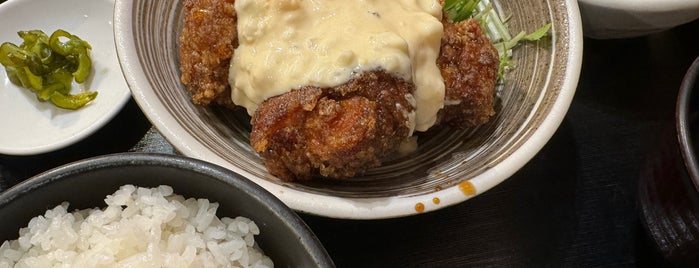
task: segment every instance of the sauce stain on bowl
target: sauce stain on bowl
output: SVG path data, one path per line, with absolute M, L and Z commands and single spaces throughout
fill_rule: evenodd
M 474 185 L 469 181 L 466 181 L 459 184 L 459 188 L 464 195 L 469 196 L 476 195 L 477 193 L 477 191 Z

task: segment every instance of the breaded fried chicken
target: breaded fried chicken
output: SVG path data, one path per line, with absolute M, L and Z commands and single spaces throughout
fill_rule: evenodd
M 230 96 L 230 87 L 228 83 L 229 64 L 237 43 L 236 15 L 234 7 L 234 0 L 186 0 L 184 4 L 184 26 L 180 38 L 180 60 L 181 80 L 187 87 L 192 95 L 192 101 L 196 104 L 206 106 L 213 102 L 231 107 L 233 106 Z
M 414 110 L 410 99 L 416 85 L 380 70 L 356 74 L 348 83 L 331 88 L 303 87 L 265 100 L 257 109 L 252 118 L 251 145 L 260 155 L 271 174 L 288 181 L 306 179 L 319 175 L 330 178 L 345 178 L 354 176 L 379 165 L 386 156 L 396 151 L 401 143 L 411 134 L 409 114 Z M 438 113 L 438 123 L 460 128 L 478 125 L 486 122 L 493 114 L 494 90 L 499 62 L 496 50 L 475 21 L 469 20 L 455 24 L 443 18 L 444 31 L 440 54 L 437 63 L 445 83 L 445 107 Z M 206 105 L 212 103 L 232 106 L 228 78 L 229 64 L 237 44 L 236 17 L 232 0 L 185 0 L 185 17 L 180 49 L 182 81 L 192 93 L 192 100 L 195 104 Z
M 494 88 L 497 80 L 499 61 L 498 53 L 490 40 L 486 37 L 477 21 L 471 19 L 454 24 L 443 18 L 444 30 L 440 52 L 437 63 L 445 83 L 445 106 L 438 114 L 438 124 L 446 124 L 453 127 L 461 128 L 477 126 L 486 123 L 494 113 Z
M 306 87 L 268 99 L 259 106 L 252 119 L 251 145 L 262 157 L 266 166 L 271 173 L 285 180 L 308 179 L 316 175 L 333 178 L 342 178 L 351 177 L 371 167 L 378 166 L 387 155 L 394 152 L 410 133 L 408 114 L 414 110 L 407 96 L 414 91 L 414 85 L 383 71 L 363 72 L 345 84 L 332 88 Z

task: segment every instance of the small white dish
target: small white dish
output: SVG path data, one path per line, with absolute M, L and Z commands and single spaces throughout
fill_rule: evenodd
M 59 29 L 65 30 L 87 41 L 92 47 L 91 55 L 93 67 L 92 74 L 82 86 L 74 83 L 73 92 L 84 90 L 99 92 L 97 98 L 81 109 L 74 111 L 58 108 L 47 102 L 40 102 L 32 91 L 17 86 L 10 82 L 4 68 L 0 66 L 0 130 L 0 154 L 15 155 L 30 155 L 44 153 L 63 148 L 89 136 L 108 122 L 119 112 L 130 98 L 130 92 L 121 71 L 115 49 L 113 30 L 113 22 L 114 0 L 11 0 L 0 4 L 0 42 L 10 42 L 18 45 L 23 42 L 16 32 L 23 30 L 42 30 L 48 35 Z
M 699 0 L 579 0 L 580 9 L 585 36 L 597 39 L 613 39 L 637 37 L 663 31 L 699 18 Z

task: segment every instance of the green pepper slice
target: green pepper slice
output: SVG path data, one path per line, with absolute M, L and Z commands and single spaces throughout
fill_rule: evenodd
M 70 94 L 73 79 L 78 83 L 84 83 L 88 78 L 91 72 L 92 66 L 90 55 L 91 46 L 87 42 L 64 30 L 57 30 L 49 36 L 40 30 L 18 31 L 18 34 L 24 42 L 18 46 L 8 42 L 0 44 L 0 63 L 5 66 L 6 72 L 11 82 L 22 87 L 32 90 L 40 101 L 49 101 L 58 107 L 75 110 L 80 108 L 96 98 L 98 92 L 85 92 L 74 95 Z
M 76 110 L 83 107 L 88 103 L 95 99 L 97 95 L 97 92 L 85 92 L 74 95 L 65 95 L 59 92 L 55 92 L 51 95 L 50 100 L 52 103 L 59 107 L 66 109 Z

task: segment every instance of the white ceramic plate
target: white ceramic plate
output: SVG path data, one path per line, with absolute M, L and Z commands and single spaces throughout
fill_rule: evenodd
M 631 38 L 646 35 L 663 31 L 699 18 L 699 0 L 579 0 L 582 17 L 584 33 L 588 37 L 600 39 Z
M 436 210 L 465 201 L 493 187 L 506 179 L 532 158 L 554 133 L 565 115 L 576 89 L 582 57 L 582 32 L 577 2 L 573 0 L 550 0 L 494 1 L 497 9 L 508 15 L 510 32 L 532 31 L 548 22 L 552 23 L 553 37 L 543 40 L 538 44 L 525 44 L 515 51 L 513 56 L 518 66 L 506 77 L 506 82 L 498 87 L 497 115 L 487 124 L 474 129 L 458 130 L 442 128 L 428 131 L 418 139 L 418 147 L 415 152 L 392 159 L 360 176 L 344 180 L 317 180 L 309 182 L 289 183 L 270 175 L 249 143 L 250 119 L 246 114 L 219 107 L 205 108 L 192 104 L 191 96 L 179 79 L 179 37 L 182 26 L 183 1 L 117 0 L 115 10 L 115 34 L 120 62 L 134 97 L 144 113 L 165 137 L 183 154 L 224 166 L 254 181 L 278 197 L 295 210 L 333 218 L 370 219 L 400 217 Z
M 68 146 L 90 135 L 112 119 L 121 109 L 131 96 L 118 63 L 113 36 L 113 20 L 114 0 L 10 0 L 0 5 L 0 42 L 10 42 L 18 45 L 22 43 L 22 39 L 16 33 L 21 30 L 43 30 L 48 36 L 57 29 L 63 29 L 84 39 L 92 46 L 91 56 L 93 64 L 92 75 L 84 85 L 73 84 L 73 93 L 83 90 L 98 91 L 98 97 L 91 103 L 76 111 L 60 109 L 47 102 L 40 102 L 31 91 L 12 84 L 7 77 L 4 67 L 0 67 L 0 133 L 0 154 L 17 155 L 28 155 L 44 153 Z

